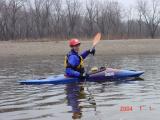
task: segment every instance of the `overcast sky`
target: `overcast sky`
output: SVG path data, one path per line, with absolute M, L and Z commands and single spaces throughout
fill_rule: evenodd
M 128 7 L 133 6 L 133 8 L 136 4 L 138 0 L 115 0 L 117 1 L 123 5 L 124 7 Z M 148 1 L 149 3 L 149 5 L 152 0 L 145 0 L 143 1 Z
M 135 6 L 136 2 L 138 1 L 136 0 L 115 0 L 117 1 L 123 5 L 124 7 Z
M 136 3 L 137 0 L 116 0 L 123 4 L 127 5 L 131 5 Z

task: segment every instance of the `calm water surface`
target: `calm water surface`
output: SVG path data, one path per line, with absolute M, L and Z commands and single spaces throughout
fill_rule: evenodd
M 121 82 L 117 83 L 113 82 L 95 83 L 87 83 L 87 87 L 82 84 L 54 85 L 18 85 L 17 80 L 29 79 L 34 78 L 39 78 L 55 74 L 59 74 L 64 71 L 63 64 L 63 56 L 37 57 L 25 57 L 21 58 L 17 57 L 7 58 L 0 58 L 0 120 L 69 120 L 78 118 L 84 120 L 142 120 L 159 120 L 160 108 L 160 73 L 159 75 L 160 67 L 160 55 L 142 55 L 138 56 L 132 55 L 126 56 L 95 56 L 95 66 L 102 66 L 106 65 L 110 67 L 117 68 L 129 69 L 144 70 L 145 74 L 141 77 L 145 80 L 132 81 L 128 82 Z

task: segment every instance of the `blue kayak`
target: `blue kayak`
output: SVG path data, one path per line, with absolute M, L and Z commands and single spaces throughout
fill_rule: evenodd
M 144 71 L 129 70 L 125 70 L 109 68 L 104 68 L 106 69 L 96 71 L 89 74 L 89 78 L 86 79 L 86 81 L 90 82 L 94 82 L 111 81 L 115 81 L 128 78 L 134 78 L 138 77 L 144 73 Z M 83 82 L 84 80 L 78 78 L 68 77 L 63 74 L 59 74 L 61 75 L 56 75 L 50 76 L 46 78 L 38 79 L 23 80 L 17 81 L 21 84 L 31 85 L 38 84 L 36 85 L 43 84 L 65 84 L 79 82 Z

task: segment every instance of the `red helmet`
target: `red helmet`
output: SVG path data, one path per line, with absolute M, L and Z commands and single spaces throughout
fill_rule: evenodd
M 75 46 L 80 44 L 80 41 L 78 39 L 74 38 L 75 39 L 70 39 L 69 42 L 70 47 L 71 46 Z

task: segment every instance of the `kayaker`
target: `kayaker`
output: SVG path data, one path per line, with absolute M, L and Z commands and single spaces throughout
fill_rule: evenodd
M 85 78 L 89 76 L 87 75 L 89 74 L 85 73 L 84 66 L 84 59 L 90 54 L 94 55 L 95 53 L 95 49 L 89 50 L 91 49 L 87 50 L 86 50 L 80 54 L 79 55 L 80 45 L 81 44 L 80 41 L 78 39 L 74 38 L 74 39 L 69 40 L 69 46 L 71 47 L 71 51 L 65 56 L 64 64 L 65 70 L 65 74 L 70 77 L 72 77 Z

